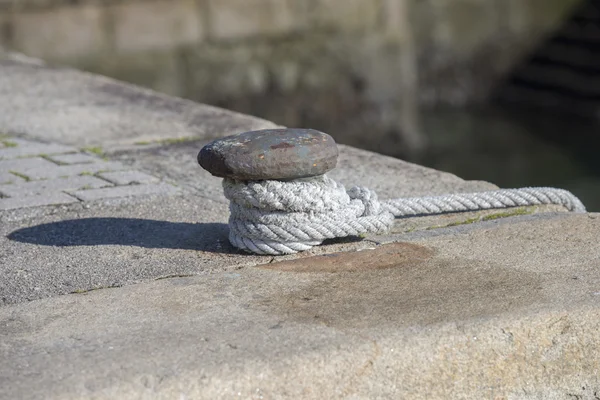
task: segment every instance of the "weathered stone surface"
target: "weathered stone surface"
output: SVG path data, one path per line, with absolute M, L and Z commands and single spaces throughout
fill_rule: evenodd
M 23 178 L 8 172 L 3 171 L 5 170 L 0 170 L 0 184 L 9 184 L 19 182 L 23 182 L 24 180 Z
M 162 185 L 147 184 L 99 189 L 96 201 L 83 204 L 63 193 L 55 201 L 69 204 L 0 212 L 0 398 L 36 399 L 41 398 L 339 398 L 592 399 L 600 390 L 600 319 L 600 248 L 596 245 L 600 227 L 600 215 L 560 213 L 513 217 L 490 215 L 488 221 L 473 223 L 481 214 L 460 215 L 427 217 L 426 222 L 410 227 L 399 221 L 392 234 L 355 242 L 335 241 L 302 254 L 276 258 L 239 254 L 227 241 L 227 205 L 218 182 L 206 171 L 194 167 L 198 150 L 207 138 L 193 142 L 132 146 L 103 152 L 110 161 L 178 184 L 181 196 L 108 199 L 104 197 L 131 188 L 155 190 Z M 382 198 L 491 189 L 493 185 L 483 182 L 465 182 L 456 176 L 340 145 L 339 167 L 329 174 L 346 185 L 359 184 L 375 189 Z M 91 105 L 74 97 L 68 104 L 81 104 L 80 113 L 66 113 L 58 119 L 67 142 L 81 148 L 90 138 L 79 117 L 93 114 L 102 103 Z M 104 134 L 99 127 L 124 119 L 133 123 L 127 103 L 96 121 L 94 141 Z M 43 126 L 27 122 L 23 112 L 18 118 L 24 135 L 44 135 L 43 127 L 49 129 L 48 139 L 55 138 L 57 122 L 49 118 Z M 236 131 L 252 130 L 253 119 L 231 118 L 235 121 L 206 121 L 205 132 L 217 132 L 225 125 Z M 0 168 L 26 168 L 29 161 L 39 166 L 62 168 L 46 159 L 0 160 Z M 110 132 L 112 144 L 135 138 L 135 132 Z M 132 177 L 122 172 L 106 175 L 124 183 Z M 361 251 L 324 257 L 320 254 Z M 165 100 L 165 109 L 179 105 Z M 48 195 L 28 200 L 48 201 Z M 0 123 L 12 118 L 2 113 Z M 123 102 L 136 103 L 137 97 Z
M 55 60 L 60 59 L 65 60 L 88 56 L 97 51 L 105 50 L 110 36 L 105 28 L 103 8 L 93 4 L 84 4 L 71 7 L 57 7 L 57 8 L 24 13 L 14 13 L 12 20 L 12 32 L 13 37 L 12 46 L 17 50 L 32 56 Z
M 202 148 L 198 156 L 198 163 L 205 169 L 215 176 L 244 180 L 293 179 L 321 175 L 335 168 L 338 156 L 338 151 L 335 141 L 329 135 L 310 129 L 270 129 L 268 130 L 252 131 L 216 140 Z
M 581 0 L 562 0 L 549 3 L 538 0 L 456 0 L 434 1 L 382 0 L 313 0 L 309 2 L 285 0 L 217 0 L 203 1 L 177 0 L 141 2 L 131 0 L 77 4 L 62 0 L 4 0 L 6 12 L 0 17 L 7 29 L 0 29 L 0 44 L 39 57 L 52 57 L 82 68 L 92 65 L 95 71 L 107 71 L 111 77 L 129 77 L 130 81 L 210 103 L 223 100 L 223 94 L 248 73 L 249 65 L 238 58 L 253 47 L 270 61 L 251 61 L 271 75 L 281 61 L 296 57 L 305 80 L 328 81 L 330 68 L 339 76 L 344 76 L 343 83 L 361 82 L 372 93 L 372 81 L 389 83 L 386 91 L 397 93 L 390 101 L 402 101 L 406 86 L 411 87 L 418 81 L 423 90 L 416 93 L 429 103 L 438 100 L 451 104 L 462 101 L 478 99 L 490 91 L 487 81 L 504 77 L 514 63 L 520 61 L 529 49 L 548 34 Z M 282 100 L 281 95 L 253 97 L 257 90 L 250 86 L 240 89 L 247 111 L 269 108 L 268 115 L 276 115 L 279 104 L 297 103 L 299 92 L 291 93 Z M 331 103 L 330 97 L 340 90 L 339 82 L 335 89 L 327 91 L 329 107 L 320 118 L 335 118 L 332 114 L 342 114 L 331 126 L 336 126 L 356 113 L 356 106 L 340 112 L 340 103 L 355 104 L 368 99 L 353 95 L 349 89 L 342 90 L 339 102 Z M 291 125 L 308 112 L 314 113 L 323 107 L 313 107 L 315 96 L 312 92 L 302 107 L 286 107 L 287 123 Z M 200 73 L 210 75 L 206 82 L 183 85 L 178 79 L 167 79 L 169 75 L 182 76 L 183 81 L 190 82 L 198 67 L 190 62 L 199 52 L 207 58 Z M 164 51 L 155 63 L 137 63 L 131 59 L 152 57 L 158 51 Z M 372 45 L 385 35 L 388 42 L 373 53 Z M 398 29 L 387 29 L 390 16 L 401 22 Z M 289 49 L 290 38 L 301 40 L 299 49 Z M 226 56 L 211 53 L 212 44 L 225 50 Z M 114 50 L 130 52 L 131 58 L 115 57 Z M 315 41 L 325 43 L 325 52 L 315 51 Z M 209 35 L 212 43 L 196 45 L 205 35 Z M 431 48 L 436 48 L 436 57 L 428 57 Z M 412 67 L 410 71 L 403 67 L 405 58 Z M 257 109 L 251 105 L 259 100 L 261 104 Z M 260 94 L 264 94 L 268 87 L 264 84 Z M 484 62 L 494 56 L 495 63 Z M 216 68 L 206 68 L 211 64 L 217 64 Z M 364 55 L 371 50 L 372 58 Z M 286 40 L 271 40 L 275 36 Z M 420 75 L 416 80 L 412 70 Z M 379 79 L 382 74 L 388 79 Z
M 53 144 L 49 144 L 27 141 L 12 138 L 11 143 L 13 146 L 0 149 L 0 160 L 9 159 L 13 159 L 38 155 L 43 154 L 47 155 L 69 153 L 77 151 L 78 150 L 68 146 Z
M 179 193 L 179 190 L 174 186 L 166 184 L 141 184 L 138 185 L 110 187 L 95 189 L 82 190 L 73 192 L 72 195 L 83 201 L 91 201 L 105 199 L 109 198 L 128 197 L 143 195 L 151 195 L 155 194 L 168 195 Z
M 14 60 L 14 56 L 4 56 L 0 51 L 0 110 L 0 132 L 24 132 L 31 137 L 68 144 L 76 144 L 80 147 L 93 146 L 102 146 L 104 150 L 111 147 L 121 147 L 139 142 L 159 141 L 172 138 L 190 138 L 207 139 L 225 136 L 247 130 L 278 127 L 273 123 L 257 118 L 168 96 L 113 80 L 65 68 L 53 68 L 42 65 Z
M 21 169 L 17 168 L 15 171 L 20 172 L 30 178 L 35 180 L 42 179 L 55 179 L 63 177 L 70 176 L 90 174 L 94 174 L 101 171 L 116 171 L 128 169 L 127 167 L 119 163 L 113 162 L 98 162 L 98 163 L 63 165 L 52 164 L 52 166 L 31 168 L 25 167 Z
M 402 266 L 414 266 L 419 265 L 432 257 L 433 253 L 430 249 L 418 245 L 400 242 L 354 251 L 327 254 L 266 264 L 262 268 L 278 271 L 291 272 L 304 272 L 319 273 L 326 272 L 333 273 L 356 272 L 366 271 L 372 269 L 379 269 L 396 268 Z
M 142 184 L 149 183 L 154 183 L 158 182 L 158 178 L 139 171 L 120 171 L 118 172 L 106 172 L 98 174 L 101 178 L 118 185 Z
M 57 165 L 43 158 L 39 157 L 33 157 L 29 158 L 24 158 L 8 160 L 0 160 L 0 171 L 5 172 L 15 172 L 20 175 L 27 175 L 28 171 L 39 170 L 51 170 L 57 167 Z
M 319 27 L 326 27 L 337 31 L 342 30 L 361 30 L 363 31 L 380 27 L 381 15 L 388 10 L 383 9 L 379 0 L 318 0 L 307 11 L 311 25 Z
M 0 150 L 0 210 L 10 210 L 51 205 L 75 203 L 77 200 L 92 201 L 115 198 L 139 196 L 176 194 L 180 191 L 171 184 L 157 184 L 158 178 L 129 168 L 119 162 L 108 162 L 104 159 L 80 152 L 74 147 L 32 141 L 3 135 L 3 143 L 12 145 Z M 18 150 L 17 153 L 3 153 L 8 159 L 2 159 L 2 150 Z M 48 157 L 48 153 L 59 153 Z
M 111 186 L 111 183 L 93 176 L 71 176 L 69 177 L 47 180 L 33 181 L 14 184 L 0 184 L 0 194 L 9 197 L 23 197 L 28 196 L 50 194 L 63 191 L 72 191 L 84 188 L 87 189 Z
M 202 39 L 204 30 L 202 14 L 197 6 L 197 2 L 189 0 L 175 1 L 168 1 L 141 2 L 122 2 L 114 5 L 109 9 L 114 17 L 114 28 L 115 46 L 118 52 L 128 52 L 137 53 L 145 51 L 153 51 L 159 49 L 172 49 L 184 45 L 198 45 Z
M 537 399 L 593 398 L 600 388 L 600 319 L 600 248 L 594 245 L 600 231 L 600 215 L 561 214 L 490 222 L 428 232 L 426 237 L 404 237 L 434 255 L 417 263 L 403 263 L 383 269 L 370 268 L 351 271 L 295 272 L 247 267 L 192 277 L 177 277 L 128 287 L 98 290 L 0 308 L 0 397 L 25 399 L 50 398 L 199 398 L 316 398 Z M 169 258 L 145 253 L 144 257 L 179 262 L 182 251 L 171 250 Z M 127 268 L 148 264 L 131 257 Z M 305 258 L 307 264 L 319 269 L 318 259 Z M 121 258 L 126 256 L 121 247 L 110 247 Z
M 302 16 L 297 13 L 292 2 L 276 0 L 256 0 L 251 3 L 243 0 L 208 0 L 207 8 L 211 22 L 209 31 L 212 39 L 223 39 L 227 40 L 240 39 L 251 37 L 272 36 L 286 34 L 299 30 L 304 22 Z
M 74 154 L 54 155 L 50 155 L 46 157 L 59 164 L 64 164 L 68 165 L 75 164 L 81 164 L 94 163 L 102 160 L 97 157 L 82 153 L 76 153 Z
M 137 185 L 98 191 L 90 189 L 78 193 L 87 200 L 99 203 L 75 204 L 61 209 L 23 209 L 17 214 L 0 214 L 0 249 L 20 257 L 5 257 L 0 266 L 0 275 L 8 278 L 0 281 L 0 299 L 9 304 L 99 287 L 124 285 L 175 274 L 201 274 L 269 262 L 270 258 L 238 254 L 229 243 L 227 237 L 228 202 L 224 196 L 220 181 L 201 168 L 195 167 L 197 151 L 205 142 L 167 144 L 160 148 L 146 146 L 105 154 L 109 159 L 156 177 L 176 182 L 184 195 L 145 200 L 126 197 L 137 190 L 158 189 L 165 187 Z M 494 185 L 483 182 L 467 182 L 453 175 L 415 165 L 396 159 L 340 145 L 339 166 L 329 174 L 346 185 L 363 185 L 375 189 L 382 198 L 495 189 Z M 316 248 L 308 254 L 312 255 L 370 247 L 372 242 L 346 242 Z M 447 225 L 447 219 L 432 217 L 422 228 Z M 27 275 L 16 273 L 22 265 L 28 265 Z M 107 203 L 109 198 L 115 199 L 116 203 Z
M 0 211 L 5 210 L 9 210 L 22 208 L 46 206 L 49 205 L 54 205 L 65 204 L 77 202 L 76 198 L 61 192 L 47 192 L 49 193 L 39 194 L 23 197 L 0 198 Z

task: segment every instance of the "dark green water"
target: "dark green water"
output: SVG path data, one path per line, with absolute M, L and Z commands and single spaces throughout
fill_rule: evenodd
M 550 113 L 518 112 L 499 109 L 482 109 L 478 110 L 437 110 L 423 111 L 421 115 L 421 129 L 428 141 L 428 149 L 418 157 L 391 150 L 388 154 L 410 159 L 422 165 L 453 173 L 465 179 L 490 181 L 503 188 L 534 186 L 552 186 L 569 190 L 579 197 L 590 211 L 600 211 L 600 122 L 580 119 Z

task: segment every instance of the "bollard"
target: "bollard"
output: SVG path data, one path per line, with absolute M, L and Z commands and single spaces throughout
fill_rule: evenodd
M 338 151 L 336 143 L 330 135 L 311 129 L 270 129 L 248 132 L 216 140 L 205 146 L 198 154 L 198 161 L 200 165 L 214 176 L 244 181 L 271 180 L 286 180 L 311 177 L 322 175 L 336 167 L 338 156 Z
M 230 200 L 229 239 L 233 246 L 252 253 L 274 255 L 289 254 L 307 250 L 327 239 L 385 233 L 392 227 L 395 217 L 404 217 L 545 204 L 560 204 L 570 211 L 585 212 L 585 207 L 577 197 L 565 190 L 553 188 L 531 188 L 509 189 L 475 193 L 459 193 L 440 196 L 391 199 L 379 202 L 376 192 L 363 187 L 353 187 L 349 190 L 324 174 L 337 166 L 338 150 L 334 140 L 327 134 L 309 129 L 269 129 L 248 132 L 215 140 L 204 147 L 198 154 L 198 163 L 213 175 L 223 178 L 224 195 Z

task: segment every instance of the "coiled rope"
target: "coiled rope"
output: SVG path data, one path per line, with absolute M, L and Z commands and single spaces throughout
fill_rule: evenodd
M 558 204 L 573 212 L 585 212 L 585 207 L 577 197 L 565 190 L 553 188 L 536 188 L 504 189 L 492 191 L 427 197 L 403 198 L 379 201 L 375 192 L 364 187 L 353 187 L 348 191 L 339 183 L 324 175 L 307 179 L 288 181 L 269 180 L 245 182 L 226 178 L 222 181 L 225 195 L 230 201 L 229 239 L 234 247 L 257 254 L 274 255 L 290 254 L 307 250 L 322 243 L 326 239 L 384 233 L 391 228 L 395 217 L 413 216 L 547 204 Z

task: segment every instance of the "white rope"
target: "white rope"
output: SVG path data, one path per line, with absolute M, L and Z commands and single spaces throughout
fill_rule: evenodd
M 324 239 L 385 233 L 390 229 L 395 217 L 423 215 L 546 204 L 559 204 L 573 212 L 585 212 L 585 207 L 577 197 L 565 190 L 553 188 L 536 188 L 506 189 L 484 192 L 438 196 L 394 199 L 380 202 L 375 192 L 363 187 L 354 187 L 347 191 L 342 185 L 324 175 L 308 179 L 288 181 L 276 181 L 272 180 L 247 182 L 223 179 L 224 195 L 230 200 L 229 239 L 233 246 L 257 254 L 281 255 L 304 251 L 322 243 Z

